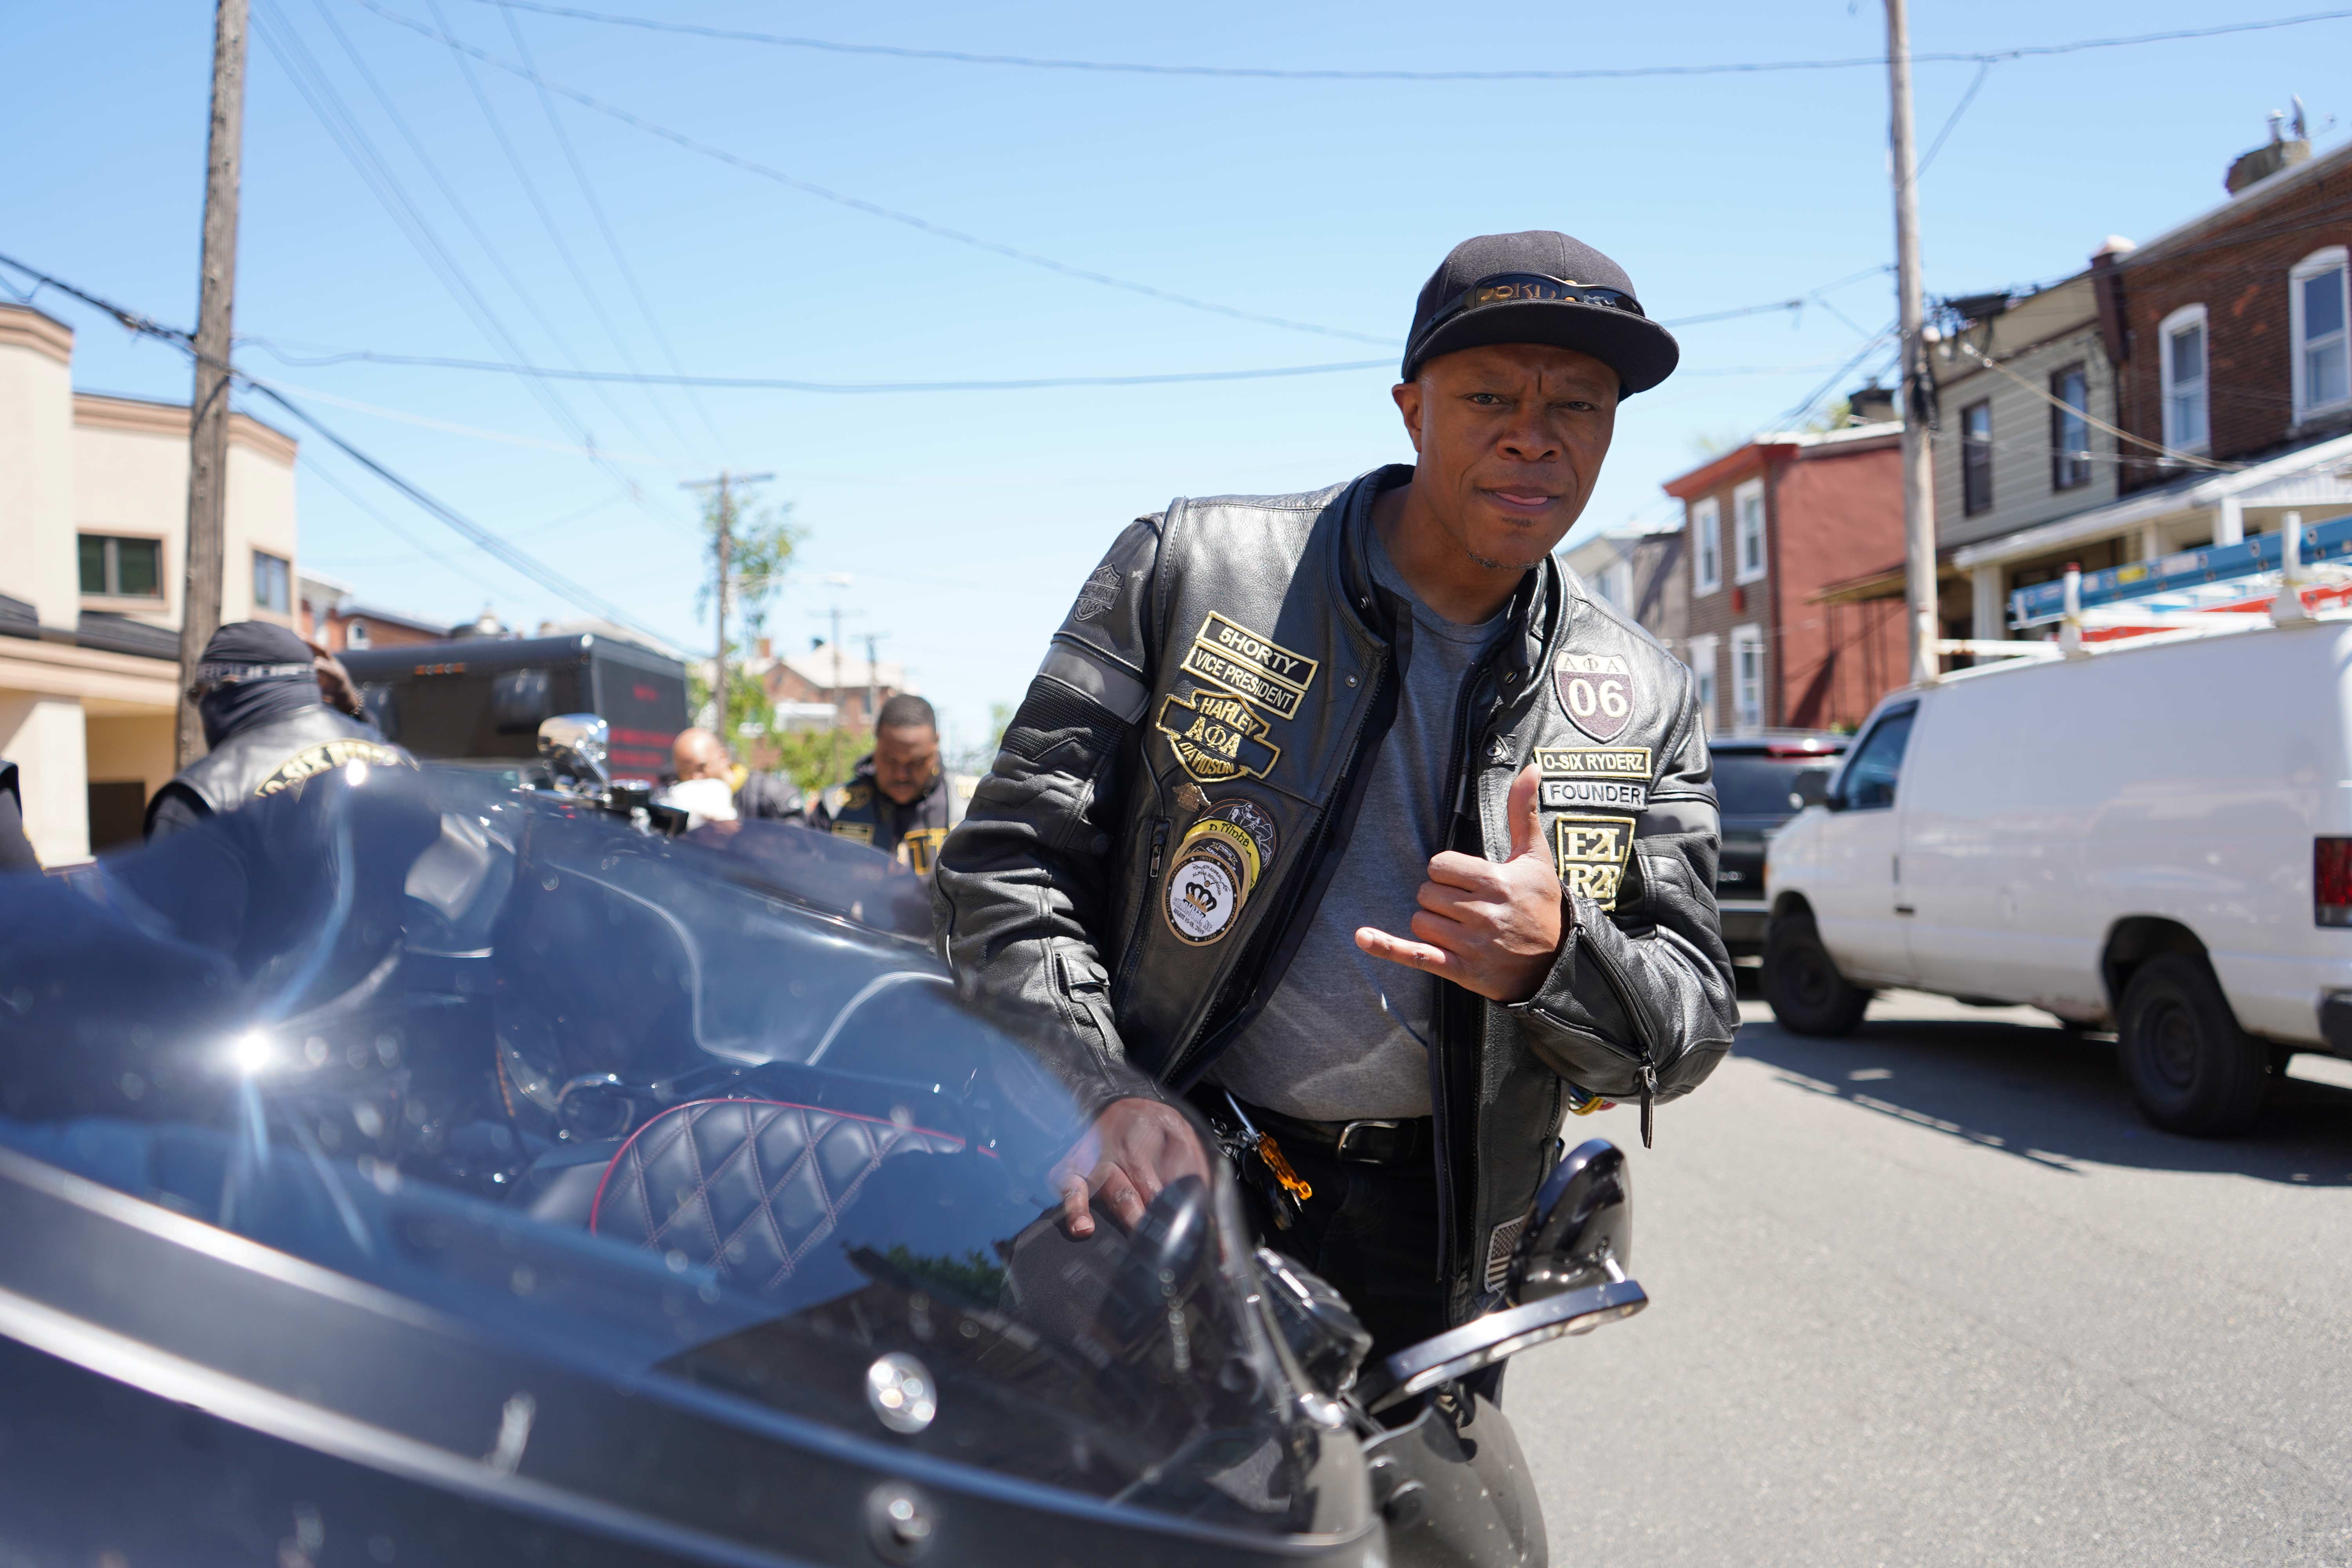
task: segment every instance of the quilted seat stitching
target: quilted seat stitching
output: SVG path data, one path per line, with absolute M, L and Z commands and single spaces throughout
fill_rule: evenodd
M 803 1149 L 772 1189 L 763 1184 L 758 1213 L 766 1215 L 776 1237 L 778 1254 L 783 1265 L 783 1277 L 788 1277 L 794 1269 L 794 1252 L 773 1212 L 774 1196 L 790 1184 L 801 1168 L 814 1158 L 817 1134 L 808 1130 L 808 1113 L 802 1110 L 801 1115 L 804 1136 Z M 757 1215 L 748 1216 L 727 1239 L 730 1243 L 756 1220 Z M 819 1182 L 822 1192 L 822 1177 L 820 1173 Z

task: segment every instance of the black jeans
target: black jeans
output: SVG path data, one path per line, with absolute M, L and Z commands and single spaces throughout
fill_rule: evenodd
M 1433 1166 L 1427 1155 L 1389 1166 L 1339 1161 L 1330 1148 L 1276 1134 L 1281 1152 L 1312 1191 L 1289 1230 L 1277 1228 L 1265 1195 L 1252 1179 L 1238 1183 L 1260 1240 L 1322 1277 L 1344 1296 L 1373 1338 L 1375 1361 L 1447 1330 L 1445 1293 L 1439 1273 L 1437 1186 Z

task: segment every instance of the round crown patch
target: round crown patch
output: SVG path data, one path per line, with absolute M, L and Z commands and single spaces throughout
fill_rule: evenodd
M 1223 840 L 1206 840 L 1177 862 L 1169 877 L 1165 902 L 1166 916 L 1171 929 L 1181 941 L 1192 945 L 1206 945 L 1219 941 L 1230 931 L 1246 896 L 1238 854 Z

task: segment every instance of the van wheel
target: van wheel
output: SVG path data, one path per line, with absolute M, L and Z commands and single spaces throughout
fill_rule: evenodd
M 2219 1137 L 2243 1133 L 2257 1118 L 2269 1085 L 2268 1052 L 2262 1043 L 2242 1032 L 2208 963 L 2199 958 L 2176 953 L 2155 956 L 2137 970 L 2126 988 L 2119 1023 L 2119 1057 L 2132 1097 L 2146 1119 L 2158 1128 L 2192 1136 Z
M 1808 915 L 1774 918 L 1769 929 L 1763 971 L 1763 992 L 1777 1022 L 1796 1034 L 1821 1037 L 1841 1037 L 1851 1033 L 1861 1023 L 1872 994 L 1847 983 L 1820 939 L 1815 921 Z

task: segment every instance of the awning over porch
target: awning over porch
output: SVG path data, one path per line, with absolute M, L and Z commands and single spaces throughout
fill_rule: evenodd
M 2215 515 L 2214 543 L 2234 543 L 2242 533 L 2240 520 L 2248 509 L 2317 509 L 2324 517 L 2352 510 L 2352 435 L 2326 440 L 2241 469 L 2190 474 L 2161 487 L 2135 493 L 2110 503 L 2010 534 L 1964 546 L 1953 552 L 1952 563 L 1963 571 L 2043 556 L 2178 517 L 2210 512 Z M 2306 524 L 2321 519 L 2306 515 Z

